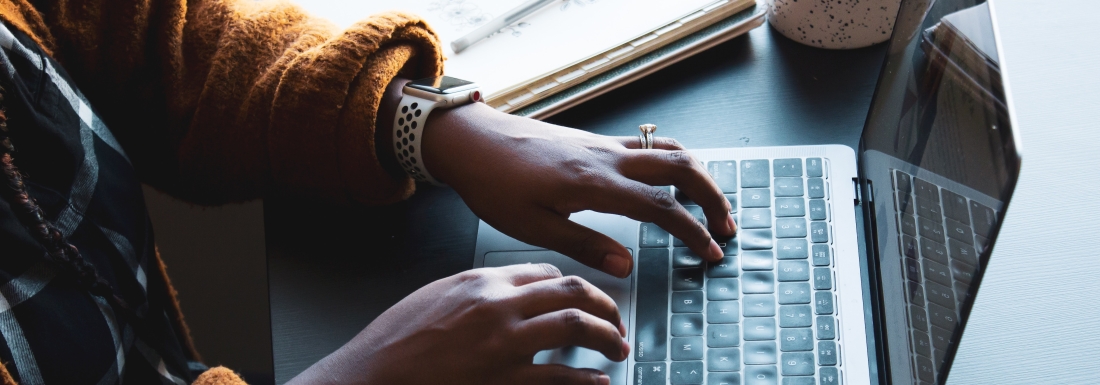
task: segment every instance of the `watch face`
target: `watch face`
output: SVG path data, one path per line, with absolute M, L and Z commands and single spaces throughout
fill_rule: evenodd
M 457 78 L 446 76 L 439 76 L 441 77 L 426 78 L 412 81 L 406 84 L 407 86 L 426 91 L 439 94 L 446 94 L 464 91 L 477 87 L 475 83 Z

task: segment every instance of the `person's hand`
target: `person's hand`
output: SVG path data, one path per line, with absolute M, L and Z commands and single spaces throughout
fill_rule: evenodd
M 711 236 L 732 237 L 736 230 L 729 202 L 701 164 L 673 139 L 657 137 L 653 150 L 641 150 L 638 137 L 608 137 L 501 113 L 480 102 L 459 108 L 432 112 L 422 140 L 424 162 L 429 173 L 455 189 L 475 214 L 495 228 L 523 242 L 557 251 L 592 267 L 619 277 L 626 277 L 632 270 L 633 260 L 625 247 L 607 236 L 568 220 L 571 213 L 587 210 L 624 215 L 643 222 L 651 222 L 670 232 L 708 262 L 722 259 L 723 251 Z M 674 185 L 703 208 L 709 227 L 709 231 L 674 198 L 666 188 L 652 187 Z
M 434 282 L 415 292 L 382 314 L 342 348 L 312 366 L 288 384 L 504 384 L 607 385 L 610 378 L 595 369 L 577 369 L 561 365 L 536 365 L 531 362 L 538 351 L 568 346 L 578 346 L 598 351 L 611 360 L 622 361 L 629 355 L 630 347 L 624 339 L 625 329 L 614 301 L 591 284 L 576 276 L 563 277 L 558 269 L 549 264 L 528 264 L 472 270 Z

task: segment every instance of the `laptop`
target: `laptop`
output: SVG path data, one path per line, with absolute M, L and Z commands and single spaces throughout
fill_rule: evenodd
M 625 245 L 635 257 L 634 272 L 624 280 L 601 273 L 560 254 L 522 243 L 481 222 L 478 232 L 474 268 L 543 262 L 555 265 L 565 274 L 583 277 L 614 299 L 626 321 L 632 353 L 624 363 L 611 362 L 597 352 L 577 347 L 539 352 L 534 361 L 598 369 L 612 376 L 612 384 L 934 384 L 944 383 L 1020 170 L 1020 147 L 1012 126 L 989 4 L 972 0 L 903 1 L 858 150 L 840 145 L 705 149 L 693 150 L 732 204 L 739 231 L 735 238 L 719 240 L 726 256 L 717 263 L 706 263 L 658 226 L 615 215 L 587 211 L 574 214 L 570 219 L 608 235 Z M 698 213 L 698 206 L 669 186 L 687 210 Z

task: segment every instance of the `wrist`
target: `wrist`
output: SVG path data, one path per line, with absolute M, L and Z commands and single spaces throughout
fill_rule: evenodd
M 402 178 L 406 176 L 404 169 L 397 161 L 393 146 L 393 125 L 396 112 L 403 95 L 403 88 L 410 80 L 396 76 L 386 87 L 378 108 L 375 124 L 375 151 L 382 168 L 395 177 Z

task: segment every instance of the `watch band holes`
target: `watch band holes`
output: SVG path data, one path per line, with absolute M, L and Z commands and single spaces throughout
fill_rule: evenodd
M 398 126 L 399 125 L 403 126 L 405 123 L 405 122 L 404 118 L 399 118 L 398 122 Z
M 416 117 L 420 117 L 422 112 L 422 110 L 418 109 L 414 112 L 414 116 Z
M 403 134 L 403 131 L 399 130 L 397 131 L 396 132 L 396 136 L 399 138 L 401 138 Z
M 407 120 L 411 121 L 412 119 L 413 118 L 411 112 L 410 114 L 406 114 L 406 120 Z
M 413 109 L 419 108 L 418 107 L 418 103 L 414 102 L 415 103 L 412 103 L 410 107 Z
M 415 141 L 415 133 L 410 133 L 408 137 L 410 141 Z
M 417 129 L 417 125 L 418 125 L 416 121 L 412 121 L 411 123 L 411 127 L 415 129 L 416 127 Z
M 402 109 L 402 113 L 407 113 L 409 108 L 408 106 L 403 106 Z
M 404 132 L 407 133 L 409 132 L 410 128 L 409 126 L 405 126 L 404 128 Z
M 409 152 L 411 153 L 415 153 L 415 147 L 411 145 L 409 147 Z
M 408 144 L 408 138 L 402 138 L 402 143 L 406 145 Z

